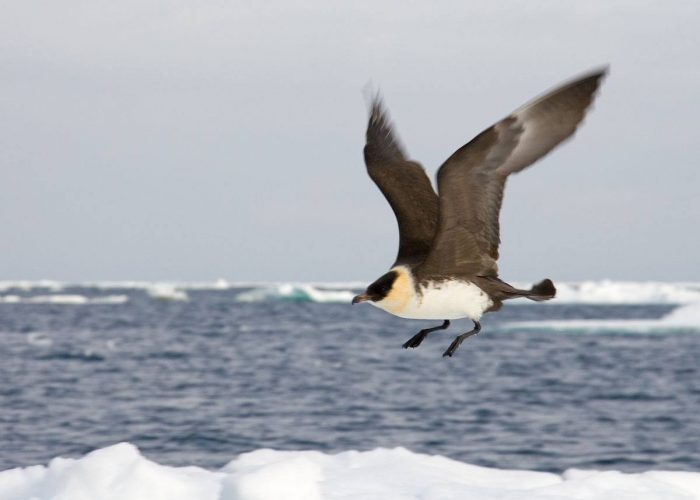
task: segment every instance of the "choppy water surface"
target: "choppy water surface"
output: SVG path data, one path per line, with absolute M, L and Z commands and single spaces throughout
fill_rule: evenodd
M 455 335 L 469 328 L 470 322 L 454 322 L 450 331 L 433 333 L 418 350 L 404 351 L 400 344 L 429 323 L 400 320 L 365 305 L 272 300 L 254 289 L 188 290 L 189 300 L 165 301 L 169 294 L 137 289 L 100 288 L 1 292 L 0 317 L 0 469 L 45 462 L 53 457 L 78 455 L 118 441 L 130 441 L 158 463 L 219 467 L 240 452 L 263 448 L 335 451 L 399 446 L 489 466 L 560 471 L 569 467 L 610 468 L 632 471 L 655 469 L 700 470 L 700 321 L 693 327 L 692 316 L 668 328 L 663 319 L 676 307 L 670 304 L 642 305 L 531 304 L 506 306 L 499 314 L 485 317 L 482 334 L 465 342 L 452 360 L 440 356 Z

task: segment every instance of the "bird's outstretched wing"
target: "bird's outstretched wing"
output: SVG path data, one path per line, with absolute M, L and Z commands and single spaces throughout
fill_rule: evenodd
M 469 275 L 496 276 L 499 241 L 499 215 L 505 183 L 508 176 L 529 166 L 572 135 L 582 120 L 607 69 L 605 68 L 584 75 L 545 94 L 484 131 L 449 157 L 438 171 L 439 213 L 438 227 L 431 250 L 421 268 L 421 272 L 433 276 L 461 274 Z
M 364 151 L 364 157 L 369 175 L 383 193 L 394 212 L 398 223 L 400 240 L 398 253 L 395 264 L 417 264 L 423 261 L 427 255 L 435 235 L 438 218 L 438 198 L 422 166 L 415 162 L 408 160 L 396 136 L 378 95 L 372 101 Z

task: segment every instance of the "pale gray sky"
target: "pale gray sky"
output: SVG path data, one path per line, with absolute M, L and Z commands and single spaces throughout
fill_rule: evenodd
M 501 276 L 510 280 L 646 279 L 700 280 L 700 174 L 697 118 L 700 112 L 700 2 L 694 1 L 400 1 L 343 2 L 313 1 L 12 1 L 0 3 L 0 279 L 82 280 L 123 279 L 335 280 L 371 279 L 384 272 L 395 256 L 398 236 L 392 212 L 366 174 L 362 158 L 366 111 L 361 89 L 370 81 L 379 86 L 408 152 L 431 174 L 449 154 L 491 123 L 553 85 L 600 64 L 611 63 L 611 71 L 593 111 L 575 139 L 509 182 L 502 214 Z

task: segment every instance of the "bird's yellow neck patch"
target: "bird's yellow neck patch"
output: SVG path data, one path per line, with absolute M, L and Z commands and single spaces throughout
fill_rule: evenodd
M 392 269 L 397 275 L 389 292 L 384 299 L 377 304 L 383 309 L 393 314 L 400 314 L 406 307 L 414 296 L 414 285 L 412 277 L 407 269 L 403 266 L 397 266 Z

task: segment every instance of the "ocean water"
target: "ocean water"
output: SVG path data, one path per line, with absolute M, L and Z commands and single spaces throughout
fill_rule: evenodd
M 563 300 L 549 304 L 513 303 L 484 319 L 482 333 L 464 342 L 452 360 L 440 357 L 455 335 L 471 328 L 469 321 L 456 321 L 448 331 L 435 332 L 416 350 L 402 350 L 402 343 L 430 322 L 403 321 L 366 305 L 349 306 L 355 285 L 252 287 L 220 283 L 184 287 L 141 283 L 72 286 L 52 283 L 0 285 L 0 470 L 47 462 L 55 456 L 78 456 L 123 440 L 135 444 L 145 456 L 161 464 L 221 467 L 239 453 L 264 448 L 334 452 L 402 446 L 419 453 L 438 454 L 478 465 L 559 472 L 572 467 L 640 471 L 655 469 L 700 471 L 700 285 L 694 284 L 595 283 L 560 286 Z

